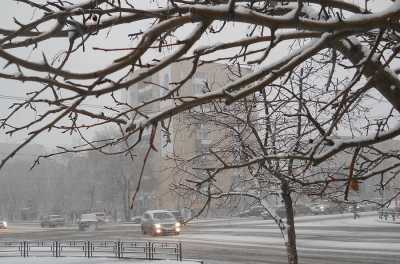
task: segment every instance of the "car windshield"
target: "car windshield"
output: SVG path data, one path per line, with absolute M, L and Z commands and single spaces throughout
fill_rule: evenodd
M 94 214 L 83 214 L 81 217 L 81 221 L 97 221 L 96 215 Z
M 156 213 L 153 213 L 153 218 L 155 219 L 164 220 L 171 219 L 171 220 L 175 219 L 173 215 L 167 212 L 160 212 Z
M 49 218 L 59 218 L 62 216 L 58 215 L 50 215 Z

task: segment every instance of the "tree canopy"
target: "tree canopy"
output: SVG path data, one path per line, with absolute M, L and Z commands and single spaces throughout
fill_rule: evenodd
M 34 10 L 33 15 L 25 23 L 17 17 L 12 18 L 15 26 L 11 28 L 0 28 L 0 56 L 3 67 L 0 78 L 27 83 L 17 87 L 27 94 L 23 101 L 10 105 L 11 109 L 0 121 L 0 127 L 8 134 L 26 133 L 26 140 L 0 163 L 0 168 L 20 149 L 40 135 L 50 130 L 58 130 L 66 134 L 72 133 L 81 136 L 85 144 L 71 148 L 62 148 L 59 153 L 98 150 L 106 152 L 107 145 L 124 142 L 118 153 L 128 152 L 141 141 L 143 130 L 149 127 L 154 131 L 158 125 L 165 127 L 165 121 L 178 114 L 198 106 L 219 101 L 227 105 L 262 91 L 268 96 L 267 101 L 280 100 L 294 100 L 302 106 L 294 113 L 282 109 L 282 115 L 297 115 L 307 127 L 298 137 L 310 141 L 306 149 L 278 155 L 259 155 L 262 160 L 292 158 L 306 161 L 315 166 L 345 149 L 359 148 L 396 137 L 400 132 L 396 114 L 400 109 L 400 89 L 398 59 L 400 1 L 329 1 L 319 0 L 301 1 L 213 0 L 135 1 L 95 0 L 74 4 L 67 1 L 42 1 L 16 0 L 22 8 Z M 165 88 L 167 92 L 135 104 L 121 99 L 116 94 L 120 91 L 136 89 L 135 85 L 171 65 L 188 61 L 191 66 L 179 80 L 169 83 Z M 210 63 L 224 63 L 228 70 L 237 72 L 236 77 L 222 86 L 199 95 L 183 93 L 183 87 L 201 68 Z M 131 40 L 131 47 L 121 47 L 115 42 L 112 47 L 102 47 L 91 42 L 106 32 L 108 38 L 113 39 L 113 32 L 126 25 L 132 31 L 125 36 Z M 120 135 L 97 142 L 84 135 L 85 131 L 108 125 L 119 127 Z M 89 54 L 106 55 L 112 58 L 106 66 L 76 68 L 76 60 Z M 156 113 L 146 114 L 144 108 L 153 102 L 169 102 L 168 106 Z M 301 70 L 304 81 L 295 90 L 286 87 Z M 33 119 L 15 122 L 19 112 L 34 111 Z M 52 41 L 62 52 L 54 54 L 44 47 Z M 88 108 L 86 103 L 96 101 L 105 107 L 95 110 Z M 22 56 L 20 52 L 28 49 L 37 56 Z M 105 106 L 100 99 L 106 96 L 111 102 Z M 381 110 L 382 100 L 388 103 L 388 110 Z M 250 67 L 251 71 L 242 71 L 243 67 Z M 336 136 L 343 132 L 347 138 Z M 281 111 L 278 106 L 273 111 Z

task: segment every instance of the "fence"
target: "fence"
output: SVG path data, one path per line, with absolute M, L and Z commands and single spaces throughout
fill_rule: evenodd
M 166 259 L 182 261 L 182 244 L 179 242 L 156 242 L 134 241 L 76 241 L 73 240 L 69 241 L 0 241 L 0 257 L 11 257 L 15 256 L 24 257 L 28 257 L 32 256 L 39 257 L 84 257 L 88 258 L 97 257 L 124 258 L 140 259 L 149 260 Z
M 400 222 L 400 211 L 398 211 L 388 208 L 390 209 L 382 209 L 378 211 L 378 218 L 381 220 L 391 222 Z

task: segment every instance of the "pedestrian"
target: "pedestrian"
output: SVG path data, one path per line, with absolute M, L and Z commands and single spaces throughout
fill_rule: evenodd
M 357 209 L 357 205 L 355 204 L 354 203 L 352 207 L 353 217 L 355 219 L 360 218 L 360 216 Z

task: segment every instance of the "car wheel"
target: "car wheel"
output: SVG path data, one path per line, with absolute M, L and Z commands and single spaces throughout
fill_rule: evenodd
M 89 224 L 89 227 L 88 225 L 87 230 L 92 232 L 96 230 L 97 228 L 97 224 Z

